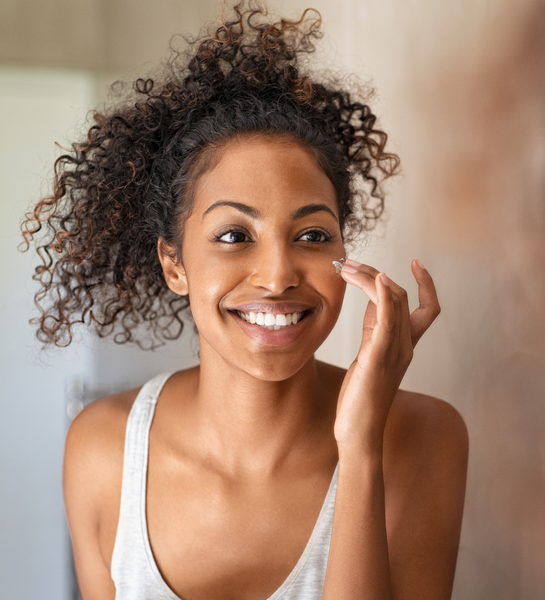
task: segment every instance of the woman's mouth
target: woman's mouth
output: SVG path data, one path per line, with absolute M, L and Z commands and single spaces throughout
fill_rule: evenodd
M 276 314 L 264 312 L 252 312 L 246 313 L 235 309 L 237 316 L 248 323 L 257 325 L 267 330 L 274 331 L 287 328 L 297 324 L 299 322 L 310 312 L 309 310 L 301 312 L 288 313 L 284 314 Z

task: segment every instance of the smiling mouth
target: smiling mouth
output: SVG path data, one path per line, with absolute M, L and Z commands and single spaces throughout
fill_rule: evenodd
M 296 325 L 312 311 L 308 310 L 302 312 L 298 312 L 282 314 L 277 314 L 258 312 L 259 313 L 253 312 L 245 313 L 235 309 L 234 313 L 240 318 L 248 323 L 259 326 L 270 331 L 284 329 Z

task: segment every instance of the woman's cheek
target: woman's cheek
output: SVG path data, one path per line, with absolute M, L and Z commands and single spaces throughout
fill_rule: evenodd
M 190 302 L 194 316 L 203 313 L 209 317 L 220 309 L 221 300 L 237 285 L 237 279 L 235 274 L 227 261 L 217 260 L 212 260 L 208 261 L 201 261 L 193 263 L 191 271 L 188 274 L 188 285 Z
M 341 311 L 346 289 L 346 283 L 341 276 L 337 274 L 331 260 L 322 264 L 313 272 L 311 284 L 313 288 L 319 292 L 326 312 L 330 328 L 332 329 L 336 322 Z
M 341 311 L 344 298 L 346 290 L 346 282 L 342 280 L 340 276 L 335 273 L 335 277 L 331 283 L 331 289 L 333 290 L 334 294 L 332 298 L 332 308 L 335 315 L 335 322 L 336 322 Z

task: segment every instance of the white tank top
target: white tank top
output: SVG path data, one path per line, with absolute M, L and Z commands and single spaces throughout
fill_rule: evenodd
M 158 375 L 143 386 L 130 411 L 126 429 L 120 514 L 111 564 L 111 574 L 116 590 L 116 600 L 181 600 L 169 587 L 162 577 L 155 561 L 149 541 L 146 518 L 146 491 L 149 433 L 158 397 L 164 384 L 172 373 Z M 321 599 L 329 550 L 338 470 L 337 466 L 313 531 L 304 551 L 294 568 L 282 584 L 267 600 L 317 600 Z

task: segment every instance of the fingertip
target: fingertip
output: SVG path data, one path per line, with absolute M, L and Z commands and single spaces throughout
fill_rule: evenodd
M 432 280 L 431 276 L 428 270 L 424 266 L 421 260 L 417 258 L 414 258 L 411 264 L 411 269 L 414 277 L 419 285 L 424 284 L 427 282 Z
M 418 264 L 417 260 L 416 258 L 411 261 L 411 263 L 410 268 L 413 275 L 417 282 L 419 282 L 419 279 L 422 271 Z
M 385 273 L 378 273 L 380 274 L 376 277 L 380 278 L 381 282 L 388 288 L 390 288 L 390 282 L 388 278 Z
M 414 258 L 412 262 L 413 265 L 415 265 L 420 269 L 424 271 L 426 271 L 427 270 L 420 259 L 418 258 Z

